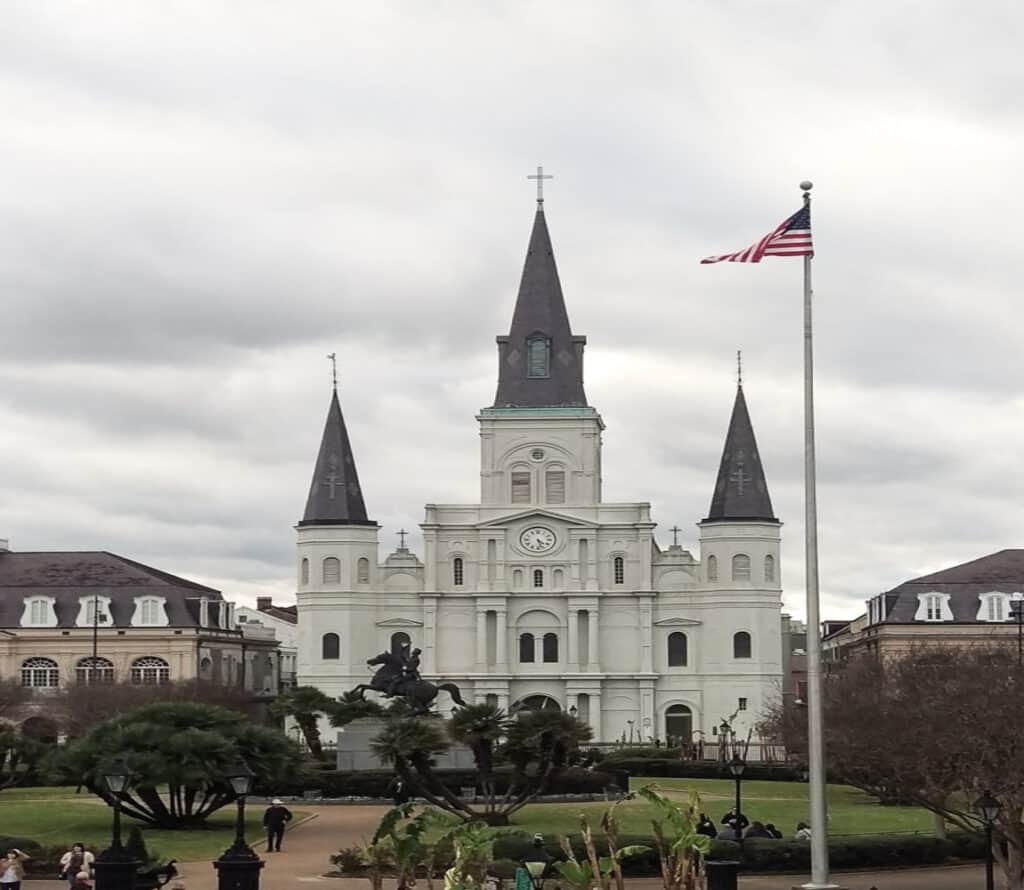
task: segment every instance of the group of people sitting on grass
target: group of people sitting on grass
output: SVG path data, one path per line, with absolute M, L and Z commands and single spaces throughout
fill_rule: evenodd
M 750 822 L 746 816 L 734 808 L 730 808 L 721 819 L 721 829 L 702 812 L 696 831 L 713 839 L 724 840 L 737 840 L 753 838 L 783 839 L 783 833 L 772 823 L 765 824 L 759 821 Z M 797 824 L 794 838 L 798 840 L 810 840 L 811 832 L 808 825 L 802 821 Z

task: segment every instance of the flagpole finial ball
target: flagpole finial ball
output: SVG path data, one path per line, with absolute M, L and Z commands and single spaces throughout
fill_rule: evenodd
M 813 185 L 811 181 L 804 180 L 799 185 L 800 189 L 804 191 L 808 191 L 812 189 Z

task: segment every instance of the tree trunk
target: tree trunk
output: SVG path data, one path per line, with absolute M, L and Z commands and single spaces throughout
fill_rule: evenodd
M 944 817 L 938 812 L 933 813 L 934 821 L 934 828 L 936 836 L 942 839 L 947 839 L 946 823 Z

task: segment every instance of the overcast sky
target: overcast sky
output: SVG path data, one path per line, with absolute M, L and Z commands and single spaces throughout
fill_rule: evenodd
M 587 335 L 586 394 L 605 419 L 605 499 L 652 502 L 663 547 L 676 523 L 692 551 L 710 499 L 735 389 L 735 350 L 743 349 L 747 398 L 783 537 L 784 605 L 798 616 L 803 608 L 802 325 L 800 260 L 700 267 L 699 257 L 743 248 L 798 208 L 800 179 L 813 179 L 822 615 L 855 616 L 866 598 L 909 577 L 1022 544 L 1024 418 L 1020 250 L 1024 73 L 1019 56 L 1024 10 L 1018 3 L 555 2 L 549 3 L 5 2 L 0 17 L 0 529 L 14 549 L 107 549 L 213 585 L 235 598 L 293 598 L 294 524 L 301 516 L 330 395 L 329 351 L 338 352 L 341 397 L 370 514 L 381 524 L 382 559 L 400 527 L 417 530 L 425 502 L 472 502 L 478 494 L 477 410 L 494 399 L 497 334 L 507 332 L 534 210 L 532 168 L 544 164 L 549 223 L 574 332 Z

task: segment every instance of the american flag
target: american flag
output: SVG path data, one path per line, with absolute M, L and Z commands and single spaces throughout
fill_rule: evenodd
M 810 216 L 810 208 L 805 206 L 784 221 L 774 230 L 752 245 L 742 250 L 729 254 L 707 257 L 701 260 L 701 264 L 724 262 L 745 262 L 758 263 L 765 256 L 813 256 Z

